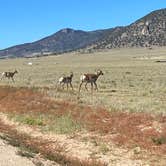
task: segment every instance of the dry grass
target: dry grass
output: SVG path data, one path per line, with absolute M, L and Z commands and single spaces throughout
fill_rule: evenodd
M 166 153 L 166 141 L 164 141 L 166 138 L 166 117 L 161 115 L 153 115 L 145 113 L 134 113 L 116 112 L 111 112 L 111 113 L 104 109 L 100 108 L 93 108 L 89 106 L 79 105 L 78 104 L 61 101 L 56 101 L 46 98 L 46 96 L 38 92 L 35 92 L 29 89 L 25 88 L 18 88 L 4 87 L 0 89 L 0 106 L 1 112 L 7 113 L 12 117 L 19 116 L 17 117 L 28 116 L 34 117 L 34 119 L 38 119 L 39 115 L 43 115 L 43 122 L 44 126 L 38 125 L 42 129 L 49 126 L 51 127 L 53 119 L 64 117 L 70 115 L 71 120 L 75 122 L 75 123 L 79 122 L 80 126 L 79 130 L 86 129 L 86 130 L 90 131 L 94 131 L 101 134 L 108 135 L 113 135 L 110 139 L 114 141 L 117 145 L 125 145 L 129 147 L 137 146 L 162 154 Z M 30 106 L 27 110 L 27 102 Z M 58 125 L 63 127 L 62 122 Z M 33 104 L 37 102 L 39 104 Z M 31 125 L 36 125 L 36 124 L 29 124 Z M 73 130 L 77 132 L 78 130 Z
M 166 59 L 165 47 L 162 48 L 155 48 L 151 50 L 145 49 L 117 49 L 109 51 L 87 54 L 71 53 L 60 56 L 56 56 L 39 58 L 25 59 L 0 60 L 0 72 L 11 70 L 17 68 L 19 72 L 16 76 L 16 82 L 14 85 L 11 81 L 5 80 L 1 81 L 1 84 L 6 85 L 30 87 L 35 89 L 35 87 L 48 87 L 48 94 L 55 99 L 65 99 L 73 101 L 76 101 L 78 97 L 80 98 L 80 102 L 96 106 L 103 106 L 110 110 L 118 110 L 132 112 L 142 112 L 165 113 L 166 103 L 166 90 L 165 86 L 166 84 L 165 67 L 166 63 L 155 63 L 156 59 Z M 78 96 L 79 77 L 81 73 L 88 72 L 94 72 L 98 68 L 103 69 L 104 75 L 98 79 L 99 93 L 96 92 L 92 95 L 83 88 L 80 95 Z M 73 83 L 75 92 L 63 90 L 56 90 L 57 82 L 58 78 L 63 74 L 67 75 L 71 71 L 75 72 L 74 73 Z M 32 67 L 26 64 L 31 61 L 33 63 Z
M 166 59 L 165 52 L 165 48 L 154 48 L 153 50 L 139 49 L 120 49 L 84 55 L 78 53 L 68 54 L 60 56 L 26 59 L 0 60 L 0 71 L 7 71 L 17 68 L 19 72 L 15 79 L 15 84 L 8 80 L 2 80 L 0 90 L 0 111 L 21 124 L 25 124 L 39 129 L 43 132 L 48 132 L 64 134 L 72 134 L 84 131 L 90 133 L 95 133 L 97 137 L 102 139 L 100 144 L 95 137 L 94 141 L 103 155 L 107 154 L 109 150 L 108 145 L 110 141 L 115 143 L 116 145 L 131 149 L 131 148 L 140 147 L 163 159 L 166 152 L 166 119 L 165 114 L 166 102 L 166 84 L 165 67 L 166 63 L 155 63 L 155 60 Z M 0 131 L 6 134 L 11 141 L 18 146 L 24 146 L 41 153 L 46 157 L 64 164 L 72 165 L 100 165 L 101 163 L 95 160 L 80 161 L 79 159 L 72 158 L 68 158 L 63 154 L 57 153 L 58 149 L 66 150 L 57 144 L 56 149 L 51 149 L 49 140 L 35 140 L 28 135 L 21 135 L 12 128 L 1 123 Z M 103 69 L 104 75 L 98 79 L 99 92 L 90 93 L 82 89 L 80 94 L 78 94 L 79 78 L 80 74 L 86 72 L 92 72 L 97 68 Z M 57 88 L 57 81 L 60 76 L 64 74 L 68 74 L 71 70 L 75 73 L 73 83 L 75 91 L 68 91 Z M 32 66 L 26 65 L 30 61 L 34 62 Z

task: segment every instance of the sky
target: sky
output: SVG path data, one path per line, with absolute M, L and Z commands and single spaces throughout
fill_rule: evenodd
M 111 28 L 117 26 L 124 26 L 129 24 L 144 16 L 152 11 L 157 10 L 162 8 L 166 8 L 166 0 L 0 0 L 0 49 L 2 49 L 15 45 L 31 42 L 35 41 L 52 34 L 63 28 L 68 28 L 79 29 L 83 30 L 88 31 L 99 29 L 104 29 Z

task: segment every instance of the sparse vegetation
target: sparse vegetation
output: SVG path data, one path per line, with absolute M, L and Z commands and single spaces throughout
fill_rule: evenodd
M 161 113 L 165 113 L 166 104 L 165 99 L 165 86 L 166 82 L 165 73 L 165 63 L 155 63 L 155 59 L 165 59 L 165 47 L 161 48 L 155 48 L 152 50 L 142 49 L 120 49 L 83 55 L 81 54 L 71 53 L 60 56 L 44 57 L 28 59 L 16 59 L 0 60 L 0 71 L 5 71 L 17 68 L 19 72 L 15 79 L 15 84 L 7 80 L 0 81 L 0 85 L 10 85 L 18 87 L 30 87 L 42 91 L 47 89 L 47 94 L 57 100 L 61 99 L 64 100 L 77 101 L 81 100 L 83 103 L 96 106 L 103 106 L 111 111 L 113 107 L 117 110 L 130 111 L 132 110 L 137 111 Z M 78 95 L 78 90 L 80 82 L 80 74 L 90 72 L 88 73 L 94 72 L 96 68 L 101 68 L 104 74 L 98 81 L 99 92 L 95 92 L 93 96 L 83 88 L 79 97 Z M 74 92 L 63 90 L 56 90 L 58 78 L 64 74 L 68 73 L 69 71 L 73 71 L 74 75 L 73 82 Z M 33 64 L 32 66 L 26 65 L 30 60 Z M 88 84 L 88 88 L 90 91 L 90 87 Z
M 29 114 L 25 115 L 22 115 L 24 114 L 20 115 L 16 114 L 17 115 L 10 115 L 11 118 L 16 121 L 24 124 L 35 126 L 44 126 L 44 124 L 43 120 L 39 117 L 34 117 L 27 115 Z
M 99 150 L 100 150 L 102 154 L 106 154 L 109 150 L 108 146 L 104 143 L 103 143 L 101 144 L 100 145 Z
M 152 141 L 157 145 L 159 145 L 166 144 L 166 138 L 164 137 L 161 137 L 157 138 L 152 138 Z
M 29 136 L 25 134 L 21 134 L 11 126 L 10 126 L 3 124 L 0 120 L 0 132 L 2 132 L 5 134 L 0 138 L 4 139 L 13 145 L 13 144 L 18 147 L 20 147 L 20 151 L 16 153 L 20 153 L 18 154 L 21 155 L 28 157 L 32 157 L 35 155 L 32 153 L 41 153 L 42 156 L 46 158 L 56 162 L 62 165 L 75 166 L 83 166 L 81 165 L 88 166 L 106 166 L 106 164 L 104 162 L 98 161 L 94 159 L 81 160 L 79 159 L 70 157 L 65 155 L 65 146 L 60 146 L 58 143 L 47 140 L 43 140 L 40 138 L 34 138 Z M 54 146 L 48 146 L 52 144 L 54 144 Z M 17 144 L 14 143 L 17 141 Z
M 127 49 L 123 50 L 123 56 L 121 50 L 113 50 L 110 52 L 102 52 L 84 55 L 78 54 L 70 54 L 62 56 L 52 57 L 43 57 L 30 60 L 34 62 L 32 66 L 25 66 L 27 59 L 0 60 L 0 70 L 5 71 L 10 66 L 14 67 L 19 66 L 19 73 L 15 79 L 15 84 L 6 80 L 1 81 L 0 94 L 0 112 L 8 116 L 13 123 L 17 122 L 22 125 L 30 126 L 32 128 L 36 128 L 43 134 L 61 134 L 76 138 L 78 133 L 87 132 L 88 134 L 95 133 L 96 137 L 93 140 L 89 135 L 80 140 L 87 145 L 92 144 L 94 148 L 99 150 L 95 150 L 90 153 L 95 159 L 99 153 L 105 156 L 110 154 L 109 140 L 118 146 L 123 146 L 127 148 L 133 148 L 135 145 L 141 149 L 138 156 L 142 153 L 142 149 L 152 152 L 160 156 L 166 153 L 166 141 L 165 124 L 166 120 L 165 115 L 166 102 L 165 87 L 166 82 L 165 71 L 165 63 L 154 63 L 153 58 L 164 57 L 165 52 L 163 47 L 151 50 L 151 54 L 149 59 L 140 59 L 149 53 L 148 50 L 140 49 Z M 33 150 L 37 153 L 40 152 L 46 157 L 52 160 L 63 161 L 63 164 L 68 162 L 76 165 L 81 162 L 77 159 L 67 158 L 63 154 L 59 156 L 59 152 L 50 149 L 52 142 L 37 142 L 33 140 L 27 135 L 24 137 L 17 135 L 17 137 L 13 136 L 13 128 L 4 127 L 2 122 L 0 131 L 7 134 L 10 142 L 16 146 L 24 146 Z M 81 73 L 96 71 L 94 70 L 100 67 L 105 75 L 98 80 L 99 91 L 92 93 L 85 91 L 83 86 L 81 93 L 78 95 L 79 79 Z M 56 83 L 58 79 L 63 73 L 67 73 L 71 69 L 74 73 L 74 78 L 73 83 L 74 91 L 69 91 L 56 88 Z M 95 165 L 98 161 L 91 161 L 87 160 L 85 165 L 91 165 Z M 66 149 L 57 144 L 56 148 L 65 152 Z M 26 151 L 22 150 L 18 152 L 21 155 L 29 155 Z M 28 143 L 25 141 L 29 139 Z M 55 66 L 54 62 L 57 62 Z M 40 72 L 41 68 L 43 72 Z
M 44 130 L 47 131 L 47 130 L 50 131 L 60 134 L 71 134 L 75 132 L 77 132 L 81 130 L 81 125 L 77 122 L 69 115 L 64 115 L 62 116 L 57 118 L 56 116 L 55 118 L 51 123 L 46 126 Z

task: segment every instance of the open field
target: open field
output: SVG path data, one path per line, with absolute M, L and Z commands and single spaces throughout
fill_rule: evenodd
M 119 110 L 133 112 L 140 112 L 165 113 L 166 105 L 166 74 L 165 76 L 166 68 L 166 63 L 156 63 L 156 60 L 166 60 L 166 47 L 161 48 L 155 48 L 151 50 L 145 48 L 135 49 L 117 49 L 103 52 L 88 54 L 73 53 L 57 56 L 38 58 L 3 60 L 0 60 L 0 72 L 18 69 L 19 72 L 15 78 L 16 83 L 6 80 L 2 80 L 0 83 L 2 85 L 33 87 L 48 87 L 48 94 L 55 99 L 66 99 L 72 101 L 76 101 L 87 104 L 96 106 L 105 107 L 109 110 Z M 94 72 L 98 68 L 102 69 L 104 73 L 104 76 L 99 77 L 98 84 L 99 88 L 99 92 L 94 92 L 92 95 L 83 88 L 79 96 L 78 94 L 79 78 L 81 73 Z M 56 90 L 57 82 L 58 78 L 64 74 L 66 75 L 70 73 L 70 70 L 74 72 L 73 84 L 75 90 L 74 92 L 63 90 Z M 28 65 L 28 62 L 32 62 L 32 65 Z
M 0 138 L 7 140 L 11 144 L 20 147 L 19 154 L 29 157 L 36 161 L 36 153 L 45 161 L 48 159 L 61 165 L 78 166 L 125 166 L 123 165 L 132 166 L 145 166 L 150 165 L 161 166 L 165 166 L 166 160 L 166 113 L 166 63 L 160 63 L 155 61 L 166 60 L 166 47 L 150 49 L 119 49 L 89 54 L 73 53 L 53 57 L 29 58 L 0 60 L 0 71 L 10 71 L 17 69 L 19 73 L 15 77 L 15 84 L 11 80 L 3 79 L 0 83 Z M 99 91 L 90 92 L 90 85 L 88 93 L 82 86 L 80 95 L 78 92 L 80 73 L 93 72 L 99 68 L 104 72 L 104 75 L 99 77 L 98 84 Z M 73 83 L 74 91 L 61 89 L 57 84 L 58 78 L 64 74 L 69 74 L 71 70 L 74 74 Z M 32 61 L 32 65 L 27 64 Z

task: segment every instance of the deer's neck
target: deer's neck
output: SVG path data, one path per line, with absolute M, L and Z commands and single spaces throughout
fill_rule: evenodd
M 73 77 L 73 75 L 70 75 L 71 80 Z
M 96 74 L 97 79 L 100 75 L 101 74 Z

